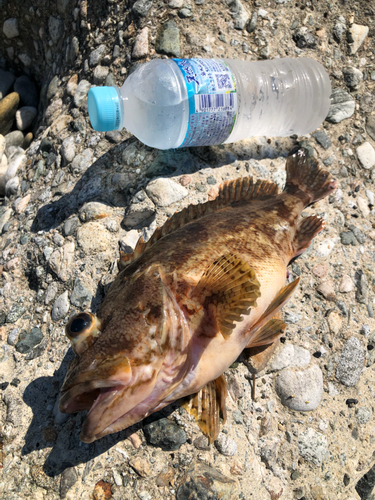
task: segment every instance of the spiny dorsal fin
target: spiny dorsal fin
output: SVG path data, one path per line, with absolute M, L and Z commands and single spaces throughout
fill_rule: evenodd
M 159 228 L 155 231 L 149 241 L 145 242 L 141 236 L 135 248 L 134 253 L 120 255 L 121 266 L 137 258 L 161 238 L 173 232 L 187 224 L 197 219 L 238 202 L 248 202 L 253 199 L 274 196 L 278 193 L 278 188 L 276 184 L 265 180 L 259 180 L 255 182 L 252 177 L 245 177 L 230 181 L 226 181 L 220 186 L 218 195 L 216 199 L 203 204 L 191 205 L 185 208 L 180 212 L 176 213 Z
M 224 337 L 230 335 L 235 326 L 233 322 L 239 322 L 243 320 L 242 315 L 246 315 L 250 313 L 250 307 L 256 307 L 256 299 L 260 296 L 260 285 L 256 277 L 254 269 L 233 254 L 228 254 L 221 257 L 208 267 L 208 268 L 201 278 L 194 292 L 195 297 L 201 295 L 204 302 L 207 307 L 215 308 L 212 314 L 215 318 L 219 328 Z
M 221 376 L 205 385 L 199 392 L 188 397 L 184 398 L 182 406 L 194 417 L 203 433 L 209 440 L 210 444 L 217 439 L 220 431 L 220 415 L 223 419 L 224 424 L 226 420 L 226 409 L 225 402 L 227 395 L 227 384 L 223 374 Z

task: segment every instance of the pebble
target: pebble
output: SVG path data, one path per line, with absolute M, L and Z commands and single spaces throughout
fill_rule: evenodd
M 158 32 L 156 40 L 156 52 L 176 57 L 180 57 L 180 32 L 177 25 L 176 21 L 169 21 L 161 26 Z
M 196 449 L 207 451 L 210 450 L 210 446 L 208 438 L 202 434 L 196 438 L 193 443 Z
M 79 221 L 77 217 L 74 217 L 65 221 L 63 228 L 63 233 L 65 237 L 71 236 L 72 235 L 76 232 L 79 225 Z
M 20 332 L 20 328 L 13 328 L 9 333 L 7 339 L 7 343 L 10 345 L 15 346 L 17 341 L 19 332 Z
M 21 399 L 16 396 L 13 392 L 8 392 L 3 396 L 3 400 L 7 408 L 6 417 L 6 422 L 10 423 L 15 427 L 19 427 L 22 425 L 23 415 L 23 410 L 24 404 Z
M 0 234 L 1 234 L 5 225 L 6 224 L 7 224 L 13 212 L 12 213 L 12 209 L 7 209 L 0 217 Z
M 355 272 L 354 281 L 354 282 L 356 286 L 356 292 L 355 297 L 357 302 L 359 303 L 366 304 L 367 302 L 367 281 L 365 273 L 360 269 Z
M 337 335 L 340 331 L 342 327 L 342 318 L 339 312 L 334 310 L 328 315 L 327 320 L 327 322 L 331 333 L 335 335 Z
M 275 389 L 283 405 L 295 411 L 310 411 L 316 409 L 320 403 L 323 392 L 323 377 L 322 372 L 318 365 L 314 365 L 304 370 L 283 369 L 278 375 L 275 382 Z
M 355 386 L 358 382 L 363 369 L 365 357 L 363 347 L 360 341 L 355 337 L 351 337 L 344 346 L 336 370 L 336 378 L 344 385 L 348 387 Z
M 366 195 L 369 201 L 369 204 L 373 206 L 375 205 L 375 193 L 367 189 L 366 190 Z
M 359 425 L 364 425 L 370 421 L 372 417 L 372 410 L 366 407 L 361 407 L 356 409 L 355 413 L 357 421 Z
M 71 294 L 70 299 L 71 304 L 77 307 L 84 308 L 90 305 L 92 298 L 92 293 L 89 289 L 85 287 L 80 279 L 76 277 L 73 289 Z
M 16 176 L 11 179 L 8 180 L 5 186 L 5 193 L 7 197 L 10 197 L 17 194 L 18 192 L 20 182 L 19 181 L 19 177 Z
M 15 80 L 15 76 L 11 72 L 0 69 L 0 100 L 4 98 L 8 93 L 12 86 Z
M 26 308 L 25 307 L 18 304 L 12 304 L 11 308 L 6 317 L 6 323 L 14 323 L 26 312 Z
M 284 321 L 289 324 L 295 324 L 299 322 L 302 318 L 302 316 L 296 313 L 294 313 L 290 311 L 285 311 L 284 314 Z
M 104 56 L 107 51 L 107 48 L 105 44 L 101 44 L 90 53 L 89 58 L 89 63 L 90 67 L 92 67 L 96 66 L 100 63 Z M 86 80 L 82 80 L 80 83 L 84 81 Z
M 126 253 L 133 253 L 133 252 L 138 241 L 140 236 L 137 230 L 131 230 L 126 232 L 126 233 L 119 241 L 120 250 Z
M 61 82 L 59 78 L 55 75 L 50 82 L 48 86 L 46 97 L 49 102 L 56 94 L 59 86 L 60 86 Z
M 81 174 L 86 171 L 86 170 L 89 166 L 91 163 L 93 158 L 93 154 L 92 150 L 87 148 L 88 149 L 83 150 L 83 152 L 77 155 L 73 160 L 71 164 L 71 169 L 74 174 Z
M 370 213 L 371 213 L 370 209 L 366 200 L 359 196 L 356 199 L 357 205 L 362 214 L 363 217 L 365 218 L 369 217 Z
M 132 8 L 133 13 L 141 17 L 146 17 L 148 12 L 153 4 L 153 0 L 137 0 L 134 4 Z
M 74 158 L 76 154 L 76 148 L 75 143 L 74 136 L 70 136 L 64 140 L 62 144 L 60 152 L 62 157 L 64 161 L 64 165 L 66 165 L 70 163 Z
M 16 117 L 16 124 L 18 129 L 22 131 L 30 127 L 34 119 L 37 115 L 37 110 L 35 107 L 29 106 L 25 106 L 17 110 L 15 117 Z
M 367 26 L 358 25 L 356 24 L 352 24 L 348 31 L 348 39 L 350 50 L 350 54 L 355 54 L 361 46 L 368 34 L 369 30 Z
M 239 0 L 226 0 L 227 5 L 230 7 L 230 11 L 234 22 L 234 28 L 240 30 L 244 29 L 249 19 L 249 16 L 247 11 Z
M 99 66 L 96 66 L 94 71 L 93 76 L 94 85 L 103 85 L 109 73 L 109 69 L 108 67 L 97 65 Z
M 65 468 L 61 475 L 60 482 L 60 497 L 61 499 L 65 499 L 67 495 L 68 492 L 77 481 L 78 479 L 78 475 L 75 467 L 67 467 L 69 468 Z
M 337 19 L 333 28 L 333 33 L 336 40 L 340 42 L 342 37 L 345 33 L 347 28 L 346 25 L 346 21 L 344 17 L 340 15 Z
M 70 277 L 72 270 L 74 261 L 74 257 L 75 245 L 73 241 L 68 241 L 70 242 L 65 243 L 63 247 L 56 249 L 52 255 L 49 261 L 49 265 L 54 273 L 64 282 L 68 281 Z
M 366 141 L 357 148 L 356 151 L 357 157 L 363 168 L 367 169 L 371 169 L 375 164 L 375 151 L 373 147 L 370 143 Z
M 33 327 L 30 332 L 22 331 L 19 335 L 17 343 L 15 346 L 15 348 L 19 353 L 24 354 L 28 353 L 35 347 L 40 344 L 43 338 L 42 331 L 39 329 L 41 328 Z
M 50 283 L 47 289 L 45 294 L 44 301 L 45 305 L 47 305 L 52 302 L 55 298 L 57 294 L 58 290 L 58 286 L 56 282 L 51 282 L 53 283 Z
M 183 4 L 184 4 L 184 0 L 169 0 L 168 5 L 171 8 L 177 9 L 182 8 Z
M 150 476 L 151 472 L 151 467 L 148 460 L 145 458 L 137 456 L 135 456 L 129 460 L 129 465 L 136 471 L 139 476 L 144 477 Z
M 317 265 L 312 268 L 312 273 L 317 277 L 322 278 L 326 276 L 328 274 L 329 266 L 326 262 L 324 262 L 322 263 Z
M 331 96 L 331 104 L 327 115 L 326 120 L 332 123 L 339 123 L 345 119 L 349 118 L 353 115 L 355 108 L 355 101 L 349 93 L 342 89 L 333 89 Z
M 298 48 L 302 49 L 309 48 L 315 48 L 317 44 L 317 41 L 315 37 L 309 32 L 307 27 L 301 27 L 296 30 L 293 35 L 293 39 L 296 44 Z
M 5 20 L 3 24 L 3 32 L 5 36 L 9 39 L 11 39 L 19 36 L 18 20 L 15 18 L 10 18 L 6 20 Z
M 340 233 L 340 237 L 341 241 L 342 244 L 347 246 L 350 245 L 356 246 L 357 244 L 357 240 L 355 237 L 354 233 L 351 231 L 345 231 Z
M 326 458 L 328 450 L 328 446 L 327 439 L 323 434 L 317 432 L 312 428 L 307 428 L 305 432 L 300 433 L 298 437 L 298 447 L 299 453 L 306 461 L 314 463 L 316 466 L 320 466 Z
M 14 119 L 19 103 L 20 99 L 18 93 L 13 92 L 4 97 L 0 102 L 0 134 L 4 135 L 8 133 L 12 126 Z
M 68 81 L 66 88 L 67 94 L 73 97 L 74 97 L 77 88 L 78 82 L 78 75 L 76 74 L 74 74 Z
M 48 29 L 50 37 L 52 41 L 52 42 L 56 43 L 62 38 L 64 31 L 64 25 L 63 21 L 53 16 L 50 16 L 48 20 Z
M 327 150 L 328 149 L 332 146 L 331 140 L 330 139 L 326 133 L 322 131 L 316 131 L 318 132 L 314 132 L 312 135 L 317 142 L 319 144 L 325 149 Z
M 146 439 L 149 444 L 162 448 L 165 451 L 171 451 L 179 449 L 181 445 L 185 443 L 187 439 L 186 432 L 175 423 L 165 418 L 160 419 L 144 424 L 143 430 Z
M 19 95 L 22 106 L 29 106 L 33 107 L 38 108 L 39 98 L 39 94 L 36 86 L 34 82 L 27 76 L 24 75 L 17 78 L 14 84 L 14 91 L 18 93 Z
M 80 107 L 82 103 L 86 101 L 88 92 L 91 87 L 91 83 L 86 80 L 82 80 L 78 83 L 74 96 L 74 103 L 77 108 L 79 108 Z
M 224 433 L 220 433 L 217 439 L 214 443 L 216 448 L 219 452 L 220 453 L 225 456 L 233 456 L 237 454 L 238 452 L 238 447 L 236 442 L 225 434 Z
M 69 310 L 68 290 L 64 292 L 58 297 L 57 298 L 54 303 L 51 314 L 51 317 L 53 321 L 57 321 L 64 318 L 67 314 Z
M 24 140 L 24 136 L 22 132 L 20 130 L 16 130 L 7 134 L 5 138 L 6 144 L 7 153 L 9 158 L 10 159 L 16 156 L 17 154 L 16 149 L 10 156 L 9 151 L 12 146 L 20 148 Z M 20 152 L 19 149 L 18 152 Z
M 366 122 L 366 130 L 369 136 L 375 141 L 375 115 L 370 115 L 372 116 L 368 116 Z
M 89 202 L 84 204 L 79 213 L 79 217 L 82 222 L 88 222 L 96 220 L 105 218 L 111 216 L 113 211 L 109 206 L 103 203 L 97 202 Z
M 331 238 L 327 238 L 324 240 L 317 246 L 316 253 L 319 257 L 326 257 L 331 253 L 337 242 L 338 238 L 337 237 L 333 237 Z
M 354 288 L 354 283 L 352 279 L 347 275 L 343 275 L 341 281 L 339 285 L 338 291 L 341 293 L 347 293 L 351 292 Z
M 77 235 L 77 239 L 80 246 L 84 252 L 88 255 L 94 255 L 112 248 L 112 241 L 111 241 L 113 237 L 101 223 L 97 221 L 89 222 L 78 228 Z M 95 239 L 91 236 L 95 234 Z
M 172 204 L 185 198 L 188 194 L 188 190 L 179 184 L 172 180 L 167 178 L 160 178 L 154 180 L 150 182 L 146 188 L 147 193 L 151 199 L 157 206 L 162 207 L 166 207 Z
M 204 462 L 200 461 L 187 471 L 177 491 L 176 500 L 186 500 L 201 499 L 214 500 L 218 499 L 223 500 L 231 500 L 235 498 L 239 498 L 236 483 L 232 478 L 223 475 L 221 471 L 213 468 L 207 465 Z M 262 491 L 267 493 L 266 490 Z
M 317 292 L 324 296 L 327 300 L 331 301 L 335 301 L 336 299 L 336 295 L 333 287 L 331 283 L 327 282 L 325 282 L 320 284 L 317 288 Z
M 311 356 L 308 350 L 292 344 L 288 344 L 273 358 L 268 367 L 269 372 L 282 370 L 286 368 L 295 367 L 304 367 L 308 365 L 311 360 Z
M 132 53 L 132 58 L 135 59 L 140 59 L 146 57 L 147 57 L 149 49 L 148 42 L 148 37 L 149 31 L 148 27 L 144 27 L 139 33 L 136 38 L 133 48 Z
M 363 76 L 362 72 L 354 67 L 350 66 L 347 66 L 342 69 L 342 71 L 344 78 L 345 84 L 352 90 L 356 90 L 359 86 L 362 80 L 363 80 Z

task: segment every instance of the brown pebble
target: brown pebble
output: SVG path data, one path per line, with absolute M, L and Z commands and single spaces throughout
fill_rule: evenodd
M 134 433 L 128 437 L 129 440 L 132 444 L 135 449 L 141 448 L 140 447 L 142 443 L 141 439 L 138 435 L 137 433 Z
M 111 485 L 108 483 L 102 480 L 101 480 L 95 485 L 92 497 L 93 500 L 109 500 L 112 498 L 112 494 Z
M 319 293 L 324 296 L 327 300 L 332 301 L 336 301 L 336 295 L 332 285 L 328 282 L 325 282 L 321 284 L 317 287 L 318 294 Z
M 135 456 L 129 460 L 129 465 L 142 477 L 146 477 L 150 475 L 151 473 L 151 468 L 149 463 L 147 459 Z
M 208 192 L 208 200 L 211 201 L 212 201 L 217 198 L 219 190 L 218 187 L 211 187 Z
M 17 198 L 13 204 L 13 207 L 16 213 L 19 214 L 23 213 L 27 207 L 28 204 L 31 198 L 31 195 L 29 194 L 23 198 Z
M 186 186 L 191 183 L 191 177 L 187 175 L 183 175 L 180 179 L 180 183 L 182 186 Z
M 174 482 L 173 477 L 174 479 L 175 470 L 171 468 L 170 468 L 165 472 L 160 473 L 156 479 L 156 482 L 157 486 L 163 487 L 167 487 L 171 484 L 172 486 Z
M 244 473 L 243 467 L 237 462 L 235 462 L 232 466 L 230 470 L 231 474 L 233 475 L 237 475 L 242 476 Z
M 329 268 L 328 264 L 324 262 L 324 263 L 319 264 L 312 269 L 312 273 L 317 277 L 322 278 L 326 276 L 328 272 Z

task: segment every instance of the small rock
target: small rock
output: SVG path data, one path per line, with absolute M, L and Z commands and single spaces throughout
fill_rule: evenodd
M 77 234 L 77 239 L 80 246 L 84 252 L 88 255 L 94 255 L 99 253 L 104 252 L 112 247 L 112 242 L 113 236 L 100 222 L 96 221 L 92 221 L 85 224 L 78 229 Z M 92 237 L 95 233 L 95 238 Z
M 15 37 L 19 36 L 18 20 L 15 18 L 10 18 L 6 20 L 5 20 L 3 24 L 3 32 L 5 36 L 9 39 L 15 38 Z
M 325 262 L 317 265 L 312 268 L 312 273 L 317 277 L 322 278 L 326 276 L 328 272 L 329 268 L 329 267 L 328 263 Z
M 354 67 L 350 66 L 347 66 L 342 69 L 342 71 L 344 78 L 345 83 L 351 90 L 355 90 L 358 89 L 359 85 L 363 79 L 363 75 L 362 72 Z
M 338 123 L 345 119 L 349 118 L 353 115 L 355 108 L 355 102 L 349 93 L 342 89 L 333 89 L 331 96 L 331 103 L 326 120 L 332 123 Z
M 368 116 L 366 120 L 366 130 L 369 136 L 375 141 L 375 115 L 370 115 L 372 116 Z
M 97 85 L 103 85 L 109 73 L 109 67 L 99 65 L 95 67 L 95 68 L 93 76 L 94 84 Z
M 95 500 L 108 500 L 112 499 L 112 492 L 111 485 L 107 482 L 101 480 L 96 483 L 93 491 L 92 498 Z
M 366 304 L 367 302 L 367 281 L 365 273 L 361 270 L 357 270 L 355 273 L 354 280 L 356 287 L 356 292 L 355 297 L 357 302 L 359 303 Z
M 347 37 L 350 49 L 350 54 L 355 54 L 358 50 L 362 44 L 368 34 L 369 30 L 367 26 L 358 25 L 356 24 L 352 24 L 347 33 Z
M 358 196 L 356 200 L 357 204 L 358 207 L 361 212 L 363 217 L 365 218 L 369 217 L 370 213 L 371 213 L 370 209 L 366 200 L 359 196 Z
M 139 476 L 144 477 L 150 476 L 151 472 L 151 468 L 149 462 L 146 458 L 138 457 L 140 456 L 135 456 L 129 460 L 129 465 L 136 471 Z
M 60 152 L 62 157 L 64 161 L 64 165 L 66 165 L 70 163 L 74 158 L 76 154 L 76 150 L 74 136 L 70 136 L 64 140 L 62 144 Z
M 134 14 L 139 16 L 142 17 L 146 17 L 148 12 L 153 4 L 153 0 L 137 0 L 134 4 L 132 8 Z
M 327 438 L 323 435 L 317 432 L 313 428 L 309 428 L 304 432 L 299 434 L 298 439 L 298 445 L 299 453 L 306 461 L 311 462 L 318 466 L 320 466 L 325 459 L 328 451 L 327 444 Z
M 84 308 L 90 305 L 92 298 L 92 294 L 90 290 L 84 286 L 80 279 L 76 277 L 74 285 L 70 299 L 71 304 L 77 307 Z
M 139 239 L 140 235 L 137 230 L 133 230 L 126 232 L 126 234 L 119 241 L 120 250 L 126 253 L 133 253 L 136 245 Z
M 302 318 L 302 316 L 296 313 L 294 313 L 290 311 L 286 311 L 284 314 L 284 321 L 289 324 L 295 324 L 299 322 Z
M 55 43 L 59 42 L 59 40 L 63 37 L 64 31 L 64 25 L 63 21 L 53 16 L 50 16 L 48 20 L 48 29 L 51 40 Z
M 82 80 L 78 83 L 74 96 L 74 103 L 77 108 L 79 108 L 84 101 L 86 101 L 88 92 L 91 87 L 91 83 L 86 80 Z
M 156 52 L 176 57 L 180 57 L 180 32 L 177 25 L 176 21 L 169 21 L 161 26 L 158 31 L 156 42 Z
M 190 8 L 182 8 L 178 13 L 179 17 L 182 19 L 186 19 L 192 17 L 193 14 Z
M 159 447 L 166 451 L 171 451 L 179 449 L 181 445 L 185 443 L 187 438 L 185 431 L 173 422 L 165 418 L 161 418 L 161 419 L 153 421 L 144 425 L 143 429 L 147 442 L 152 445 Z
M 38 108 L 39 98 L 39 93 L 35 84 L 28 76 L 23 75 L 17 78 L 14 84 L 14 91 L 18 93 L 19 95 L 22 106 L 29 106 L 33 107 Z
M 66 221 L 65 221 L 63 229 L 63 233 L 65 237 L 73 235 L 76 232 L 79 225 L 79 221 L 77 217 L 72 217 L 74 218 L 69 219 Z
M 375 164 L 375 151 L 372 145 L 368 142 L 365 142 L 359 146 L 356 150 L 357 155 L 358 159 L 364 169 L 371 169 Z
M 69 308 L 68 291 L 66 291 L 62 294 L 56 299 L 52 309 L 51 316 L 51 317 L 53 321 L 57 321 L 64 318 L 68 312 Z
M 213 468 L 199 461 L 187 470 L 177 491 L 176 500 L 186 500 L 201 499 L 214 500 L 218 499 L 223 500 L 230 500 L 235 498 L 239 498 L 239 491 L 234 480 L 224 475 L 217 469 Z
M 351 231 L 345 231 L 340 233 L 340 239 L 342 244 L 345 245 L 351 245 L 355 246 L 357 245 L 357 241 L 353 232 Z
M 34 107 L 28 106 L 24 106 L 17 111 L 15 117 L 16 115 L 16 122 L 17 128 L 21 131 L 22 131 L 30 127 L 34 119 L 37 115 L 37 109 Z
M 372 410 L 366 407 L 361 407 L 356 409 L 355 414 L 359 425 L 364 425 L 370 421 L 372 417 Z
M 231 13 L 232 17 L 234 20 L 234 28 L 240 30 L 244 29 L 249 18 L 247 11 L 239 0 L 226 0 L 227 4 L 230 8 Z
M 15 346 L 17 341 L 19 332 L 20 332 L 20 328 L 13 328 L 8 335 L 7 339 L 7 343 L 10 345 Z
M 317 292 L 324 296 L 327 300 L 331 301 L 335 301 L 336 299 L 336 295 L 333 287 L 331 283 L 327 282 L 325 282 L 320 284 L 317 288 Z
M 339 286 L 338 291 L 341 293 L 348 293 L 352 291 L 354 287 L 354 284 L 352 279 L 347 275 L 343 275 Z
M 8 180 L 5 186 L 5 193 L 7 197 L 10 197 L 17 194 L 18 192 L 20 182 L 18 177 L 17 176 Z
M 78 479 L 78 475 L 76 471 L 75 467 L 68 467 L 62 472 L 60 482 L 60 497 L 61 499 L 65 499 L 67 495 L 68 492 L 77 481 Z
M 336 378 L 344 385 L 348 387 L 355 386 L 358 382 L 363 369 L 365 357 L 362 345 L 358 339 L 354 337 L 351 337 L 344 346 L 336 370 Z
M 342 320 L 341 316 L 338 311 L 332 311 L 327 318 L 327 322 L 331 333 L 335 335 L 337 335 L 340 331 L 342 327 Z
M 295 31 L 293 35 L 293 39 L 296 44 L 300 49 L 311 48 L 315 48 L 317 44 L 316 38 L 309 32 L 307 27 L 301 27 Z
M 312 135 L 319 144 L 325 149 L 329 149 L 332 145 L 332 144 L 330 139 L 326 133 L 322 131 L 318 131 L 312 134 Z
M 43 338 L 43 334 L 39 328 L 35 327 L 36 328 L 32 328 L 30 332 L 24 331 L 21 332 L 18 338 L 18 341 L 15 347 L 17 351 L 23 354 L 27 353 L 36 346 L 40 344 Z
M 332 251 L 335 246 L 338 239 L 339 238 L 333 237 L 331 238 L 327 238 L 321 242 L 318 246 L 316 250 L 316 254 L 320 257 L 327 257 Z
M 15 76 L 10 72 L 0 69 L 0 100 L 4 98 L 8 93 L 12 86 L 15 80 Z
M 122 137 L 120 132 L 116 130 L 112 131 L 109 131 L 105 133 L 105 138 L 110 142 L 114 144 L 120 144 L 118 143 L 122 142 Z M 107 86 L 107 83 L 106 84 Z
M 214 442 L 215 446 L 219 452 L 220 453 L 225 456 L 232 456 L 236 455 L 238 451 L 238 447 L 235 441 L 227 436 L 226 434 L 222 433 L 220 433 L 216 441 Z
M 339 16 L 337 19 L 335 24 L 333 28 L 333 32 L 334 36 L 338 42 L 340 42 L 342 37 L 345 33 L 347 28 L 345 19 L 343 16 Z
M 188 190 L 179 184 L 175 182 L 170 179 L 164 178 L 160 178 L 154 180 L 150 182 L 146 188 L 147 193 L 150 197 L 153 202 L 158 206 L 162 207 L 166 207 L 172 204 L 185 198 L 188 194 Z
M 311 360 L 311 356 L 308 350 L 296 345 L 291 344 L 287 344 L 272 360 L 268 367 L 268 372 L 284 370 L 284 368 L 295 367 L 304 367 L 308 365 Z
M 130 206 L 126 210 L 124 219 L 123 220 L 123 225 L 128 228 L 141 227 L 150 224 L 151 220 L 155 213 L 155 207 L 151 200 L 145 195 L 144 201 L 140 202 L 135 202 L 134 199 Z
M 370 336 L 371 330 L 369 325 L 367 324 L 362 324 L 360 332 L 363 335 L 367 338 Z
M 112 215 L 112 209 L 107 205 L 103 203 L 97 202 L 89 202 L 84 204 L 79 213 L 79 217 L 82 222 L 88 222 L 108 217 Z
M 90 53 L 89 59 L 89 63 L 90 67 L 93 67 L 98 65 L 104 56 L 107 51 L 107 48 L 105 44 L 101 44 L 95 49 Z M 84 81 L 86 80 L 82 80 L 79 85 Z
M 21 399 L 19 399 L 13 392 L 9 392 L 4 395 L 3 399 L 7 409 L 5 421 L 9 423 L 16 427 L 20 427 L 23 423 L 22 420 L 24 409 L 24 404 Z
M 31 198 L 31 196 L 29 193 L 26 197 L 22 198 L 17 198 L 13 204 L 13 208 L 15 212 L 15 213 L 19 214 L 23 213 L 26 209 L 29 202 Z
M 51 257 L 49 261 L 49 265 L 51 268 L 63 282 L 67 282 L 70 277 L 72 270 L 73 266 L 74 258 L 75 245 L 73 241 L 69 241 L 61 248 L 55 250 Z
M 83 152 L 77 155 L 73 160 L 71 164 L 71 169 L 74 174 L 81 174 L 87 170 L 91 163 L 92 162 L 93 154 L 91 149 L 87 148 L 88 149 L 83 150 Z
M 196 449 L 207 451 L 210 450 L 210 446 L 208 438 L 202 434 L 196 438 L 193 443 Z
M 283 369 L 277 376 L 275 384 L 275 389 L 283 405 L 296 411 L 310 411 L 316 409 L 320 403 L 323 392 L 323 376 L 321 370 L 318 365 L 314 365 L 304 370 Z
M 146 57 L 147 57 L 149 48 L 148 45 L 148 35 L 149 31 L 148 27 L 144 27 L 138 34 L 135 41 L 132 52 L 132 58 L 135 59 L 140 59 Z
M 73 97 L 74 97 L 77 88 L 78 82 L 78 75 L 76 74 L 74 74 L 68 81 L 66 88 L 67 94 Z
M 52 302 L 55 298 L 58 291 L 58 286 L 56 282 L 51 282 L 53 283 L 50 283 L 46 291 L 44 299 L 44 303 L 47 305 Z
M 5 135 L 11 129 L 20 99 L 18 93 L 12 92 L 2 99 L 0 101 L 0 134 Z
M 6 317 L 6 323 L 14 323 L 26 312 L 26 308 L 22 306 L 17 304 L 13 304 L 9 312 Z
M 246 27 L 246 30 L 250 33 L 254 32 L 256 28 L 257 21 L 258 15 L 256 11 L 254 10 L 248 23 Z

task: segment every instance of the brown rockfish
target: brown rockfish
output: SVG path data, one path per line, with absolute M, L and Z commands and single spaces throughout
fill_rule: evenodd
M 336 181 L 311 158 L 303 148 L 288 156 L 286 164 L 287 178 L 284 191 L 279 194 L 276 184 L 262 180 L 254 182 L 252 178 L 243 178 L 223 183 L 216 199 L 201 205 L 191 206 L 176 214 L 145 243 L 142 239 L 131 256 L 122 254 L 119 264 L 120 271 L 102 303 L 96 316 L 87 312 L 79 313 L 69 320 L 66 330 L 76 356 L 70 366 L 61 390 L 60 410 L 67 413 L 90 410 L 81 431 L 81 441 L 90 442 L 128 427 L 172 402 L 181 399 L 210 440 L 216 439 L 220 429 L 220 415 L 225 419 L 226 382 L 223 373 L 238 357 L 245 348 L 270 345 L 282 335 L 285 325 L 279 318 L 279 311 L 295 291 L 298 279 L 285 286 L 288 262 L 308 248 L 313 238 L 325 225 L 319 216 L 299 217 L 305 207 L 329 194 L 336 186 Z

